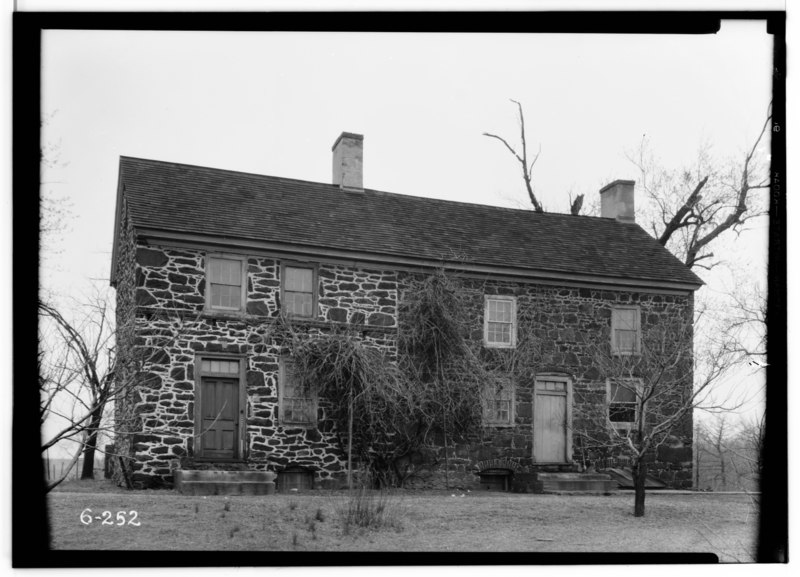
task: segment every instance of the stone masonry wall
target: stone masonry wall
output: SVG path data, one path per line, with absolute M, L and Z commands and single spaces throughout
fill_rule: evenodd
M 137 373 L 134 355 L 135 331 L 135 300 L 136 236 L 128 215 L 127 205 L 123 198 L 120 222 L 120 238 L 117 245 L 116 278 L 116 348 L 117 352 L 115 377 L 114 428 L 116 433 L 114 443 L 114 453 L 104 456 L 110 464 L 112 478 L 120 485 L 125 484 L 119 457 L 129 460 L 132 455 L 132 432 L 140 429 L 140 424 L 133 413 L 134 396 L 137 386 L 136 377 Z
M 136 252 L 135 284 L 137 351 L 143 360 L 138 394 L 124 409 L 142 421 L 129 452 L 135 480 L 141 486 L 171 482 L 171 473 L 182 458 L 193 456 L 195 364 L 196 355 L 208 352 L 242 355 L 246 358 L 247 414 L 247 467 L 278 470 L 293 464 L 313 469 L 317 481 L 334 481 L 344 471 L 345 457 L 321 399 L 317 428 L 283 427 L 278 420 L 278 365 L 284 346 L 271 335 L 270 324 L 280 311 L 280 260 L 248 256 L 246 314 L 233 315 L 205 312 L 205 252 L 140 245 Z M 473 313 L 471 339 L 482 348 L 484 294 L 513 295 L 517 301 L 518 331 L 531 331 L 543 343 L 536 362 L 536 372 L 553 372 L 571 377 L 574 399 L 604 396 L 605 387 L 585 343 L 609 338 L 611 310 L 614 305 L 639 305 L 643 330 L 677 315 L 691 322 L 693 297 L 490 281 L 468 281 L 465 303 Z M 412 276 L 394 271 L 355 268 L 321 263 L 318 269 L 318 317 L 310 321 L 294 321 L 303 330 L 324 332 L 343 324 L 359 327 L 366 342 L 392 355 L 397 355 L 398 300 Z M 514 425 L 487 427 L 482 436 L 444 450 L 441 446 L 430 447 L 420 455 L 409 456 L 409 467 L 418 473 L 410 479 L 410 486 L 443 487 L 445 462 L 449 486 L 477 487 L 477 472 L 503 461 L 522 471 L 534 470 L 532 430 L 534 373 L 517 383 Z M 683 465 L 666 469 L 677 487 L 692 476 Z M 689 415 L 677 434 L 691 443 L 691 419 Z M 120 261 L 120 266 L 131 266 L 130 260 Z M 484 351 L 488 361 L 495 352 Z M 125 287 L 120 295 L 133 293 Z
M 327 418 L 325 399 L 319 401 L 317 427 L 282 426 L 278 417 L 278 387 L 279 361 L 286 352 L 285 344 L 273 337 L 271 327 L 280 310 L 280 262 L 275 259 L 248 257 L 246 314 L 227 314 L 205 310 L 205 253 L 201 251 L 139 246 L 136 252 L 136 356 L 141 359 L 138 392 L 128 408 L 141 422 L 140 431 L 131 437 L 131 468 L 136 486 L 149 486 L 172 482 L 172 472 L 183 459 L 194 457 L 195 361 L 203 353 L 231 354 L 231 359 L 243 355 L 246 360 L 246 445 L 247 467 L 258 470 L 280 470 L 290 465 L 312 469 L 318 482 L 331 484 L 344 469 L 344 455 L 331 421 Z M 396 355 L 397 274 L 393 271 L 366 270 L 324 265 L 319 267 L 318 317 L 310 320 L 293 319 L 291 324 L 303 331 L 323 333 L 345 323 L 358 325 L 365 345 Z
M 498 459 L 513 463 L 519 472 L 556 471 L 565 468 L 538 464 L 533 460 L 533 398 L 536 373 L 549 373 L 569 377 L 572 387 L 574 429 L 579 427 L 578 416 L 594 410 L 588 403 L 605 403 L 606 383 L 597 366 L 595 342 L 610 342 L 611 310 L 616 305 L 639 305 L 641 312 L 641 328 L 643 332 L 677 317 L 691 326 L 693 315 L 693 296 L 563 287 L 490 281 L 466 281 L 464 298 L 467 309 L 474 313 L 471 323 L 473 344 L 488 363 L 494 355 L 508 354 L 499 349 L 482 348 L 484 295 L 516 296 L 518 334 L 528 332 L 536 336 L 540 344 L 532 361 L 527 361 L 531 374 L 515 383 L 516 407 L 513 426 L 488 426 L 481 437 L 445 449 L 441 446 L 430 447 L 417 465 L 418 475 L 409 482 L 409 486 L 439 488 L 445 487 L 444 464 L 449 466 L 447 481 L 451 487 L 476 488 L 479 470 L 495 468 Z M 691 461 L 692 419 L 690 413 L 673 432 L 682 448 L 676 454 L 689 455 L 689 459 L 651 460 L 651 472 L 672 486 L 682 488 L 691 486 Z M 573 435 L 572 455 L 576 466 L 581 462 L 581 448 Z M 685 376 L 685 386 L 691 391 L 692 374 L 690 364 Z M 438 463 L 437 467 L 428 466 L 430 462 Z

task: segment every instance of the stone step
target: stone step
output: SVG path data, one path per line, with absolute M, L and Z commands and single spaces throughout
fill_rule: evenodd
M 605 470 L 616 482 L 619 488 L 623 488 L 630 489 L 634 488 L 634 484 L 631 469 L 623 468 L 611 468 Z M 666 484 L 657 478 L 648 475 L 646 476 L 645 487 L 647 489 L 661 489 L 666 488 Z
M 606 493 L 614 491 L 617 487 L 617 483 L 608 475 L 597 473 L 540 473 L 537 478 L 542 484 L 542 488 L 544 492 L 577 492 Z
M 240 471 L 236 470 L 232 471 L 206 470 L 177 470 L 175 473 L 176 482 L 179 477 L 183 481 L 225 482 L 274 482 L 277 474 L 273 472 L 255 471 Z
M 274 494 L 276 473 L 256 471 L 227 471 L 205 470 L 179 470 L 174 473 L 175 487 L 180 493 L 188 495 L 263 495 Z
M 182 482 L 178 489 L 181 494 L 188 495 L 270 495 L 275 493 L 275 483 L 271 482 L 215 482 L 192 481 L 188 482 Z
M 602 473 L 571 473 L 567 472 L 551 473 L 544 473 L 537 473 L 539 480 L 546 480 L 544 479 L 555 480 L 561 479 L 568 480 L 578 479 L 589 480 L 608 480 L 611 478 L 608 474 Z

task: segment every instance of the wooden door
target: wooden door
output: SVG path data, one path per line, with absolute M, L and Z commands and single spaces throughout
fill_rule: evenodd
M 534 433 L 534 461 L 544 463 L 564 463 L 568 461 L 567 422 L 567 383 L 563 381 L 556 381 L 536 380 L 536 394 L 534 402 L 534 417 L 533 421 Z
M 213 378 L 204 377 L 202 381 L 201 402 L 201 419 L 200 456 L 204 458 L 229 459 L 238 459 L 238 444 L 239 384 L 237 379 Z

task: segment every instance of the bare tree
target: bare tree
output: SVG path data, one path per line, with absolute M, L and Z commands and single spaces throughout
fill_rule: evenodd
M 742 424 L 736 437 L 736 442 L 734 452 L 745 464 L 744 473 L 748 478 L 759 483 L 763 472 L 763 453 L 766 425 L 765 414 L 760 416 Z M 740 472 L 738 468 L 736 472 Z
M 711 473 L 713 468 L 712 488 L 725 490 L 729 488 L 729 477 L 731 466 L 735 469 L 735 465 L 731 465 L 731 460 L 728 454 L 734 445 L 734 428 L 730 420 L 730 415 L 725 413 L 716 414 L 710 422 L 701 423 L 696 426 L 695 445 L 694 450 L 698 455 L 703 454 L 709 457 L 704 461 L 706 472 Z M 698 470 L 698 477 L 708 481 L 708 476 L 701 477 Z
M 732 332 L 737 344 L 739 352 L 746 357 L 751 365 L 759 368 L 763 367 L 767 354 L 766 342 L 767 338 L 766 324 L 767 302 L 766 295 L 760 284 L 753 284 L 748 287 L 740 287 L 738 291 L 731 294 L 732 304 L 729 310 L 727 331 Z
M 675 318 L 643 330 L 637 354 L 615 354 L 608 345 L 596 341 L 586 343 L 603 383 L 600 388 L 591 387 L 585 391 L 577 391 L 573 427 L 582 447 L 598 454 L 621 454 L 631 461 L 635 493 L 634 516 L 645 515 L 645 486 L 648 458 L 662 446 L 678 446 L 691 442 L 692 431 L 689 425 L 693 409 L 702 406 L 709 410 L 720 410 L 732 408 L 711 402 L 710 392 L 733 363 L 734 354 L 729 347 L 721 347 L 697 360 L 693 354 L 693 325 L 690 319 Z M 694 366 L 694 387 L 691 378 Z
M 69 162 L 63 160 L 61 154 L 62 144 L 60 140 L 54 141 L 49 140 L 42 143 L 40 150 L 40 165 L 41 169 L 40 190 L 39 234 L 40 244 L 40 258 L 50 267 L 59 267 L 58 262 L 51 257 L 61 252 L 60 245 L 64 233 L 68 231 L 70 222 L 73 218 L 72 205 L 70 201 L 66 196 L 54 193 L 53 185 L 63 184 L 59 181 L 43 179 L 45 175 L 49 176 L 68 166 Z M 40 127 L 43 131 L 59 111 L 57 110 L 45 115 L 40 122 Z
M 201 313 L 191 310 L 142 310 L 156 326 L 138 333 L 135 341 L 130 339 L 138 319 L 121 317 L 122 330 L 114 332 L 115 314 L 107 296 L 96 296 L 86 304 L 73 308 L 83 313 L 70 318 L 51 303 L 39 301 L 40 331 L 40 426 L 50 420 L 52 432 L 43 439 L 41 446 L 42 454 L 57 445 L 72 443 L 78 447 L 69 466 L 47 485 L 48 492 L 65 480 L 82 455 L 84 459 L 81 479 L 93 479 L 95 455 L 103 452 L 107 458 L 121 457 L 116 450 L 112 455 L 97 445 L 102 434 L 112 437 L 115 445 L 145 431 L 141 417 L 133 408 L 143 397 L 151 383 L 153 366 L 162 364 L 168 348 L 174 345 L 188 332 L 195 329 Z M 121 332 L 127 346 L 117 350 Z M 159 432 L 157 428 L 149 427 L 146 432 Z M 117 410 L 122 406 L 129 410 Z
M 79 447 L 71 464 L 61 476 L 48 484 L 48 491 L 63 481 L 77 462 L 82 452 L 84 459 L 81 479 L 93 479 L 94 460 L 105 409 L 113 394 L 113 382 L 115 358 L 113 340 L 113 314 L 108 301 L 99 298 L 89 304 L 83 317 L 74 321 L 68 319 L 52 304 L 40 301 L 38 306 L 40 318 L 40 426 L 50 419 L 59 422 L 59 428 L 41 443 L 42 452 L 67 441 L 77 443 Z
M 770 187 L 769 166 L 759 148 L 769 131 L 772 115 L 770 103 L 766 118 L 755 141 L 739 160 L 731 163 L 726 168 L 712 158 L 708 145 L 701 148 L 693 165 L 677 170 L 666 169 L 655 161 L 645 136 L 636 153 L 627 155 L 640 171 L 640 185 L 655 208 L 655 213 L 648 224 L 651 232 L 657 240 L 691 268 L 696 266 L 709 269 L 715 266 L 712 244 L 719 236 L 730 230 L 738 234 L 748 220 L 765 214 L 766 199 L 756 193 Z
M 544 212 L 543 207 L 534 192 L 532 182 L 532 172 L 541 152 L 541 146 L 532 161 L 528 162 L 527 146 L 526 137 L 524 115 L 522 106 L 519 102 L 512 99 L 511 102 L 517 104 L 520 129 L 521 153 L 509 144 L 507 140 L 500 136 L 490 133 L 483 133 L 483 135 L 500 141 L 516 159 L 520 163 L 523 179 L 531 204 L 536 212 Z

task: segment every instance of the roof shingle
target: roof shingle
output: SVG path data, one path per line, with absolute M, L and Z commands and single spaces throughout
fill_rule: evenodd
M 702 285 L 697 276 L 636 224 L 625 224 L 612 219 L 537 212 L 447 201 L 369 190 L 362 193 L 345 191 L 333 185 L 121 156 L 120 174 L 133 226 L 167 231 L 205 234 L 222 237 L 295 244 L 314 247 L 434 260 L 450 260 L 458 253 L 474 264 L 550 272 Z

